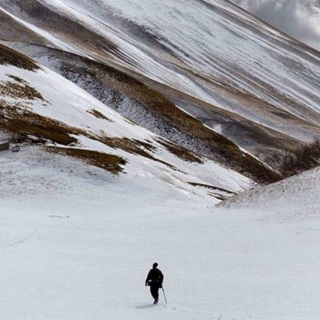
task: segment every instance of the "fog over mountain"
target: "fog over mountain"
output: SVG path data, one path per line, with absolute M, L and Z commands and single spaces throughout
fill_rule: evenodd
M 234 3 L 240 6 L 275 27 L 293 37 L 301 41 L 318 50 L 320 49 L 320 0 L 230 0 Z

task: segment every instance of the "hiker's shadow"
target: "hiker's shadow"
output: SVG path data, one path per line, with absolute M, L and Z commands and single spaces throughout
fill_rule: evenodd
M 152 308 L 156 305 L 152 304 L 147 304 L 149 305 L 144 305 L 136 306 L 136 309 L 147 309 Z

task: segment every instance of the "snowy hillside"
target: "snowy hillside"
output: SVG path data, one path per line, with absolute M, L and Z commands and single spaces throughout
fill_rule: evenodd
M 218 132 L 264 160 L 272 153 L 290 149 L 319 136 L 319 88 L 317 76 L 320 70 L 320 58 L 317 52 L 289 38 L 227 1 L 202 1 L 198 0 L 178 1 L 167 0 L 155 3 L 148 0 L 124 1 L 105 0 L 101 1 L 74 0 L 60 1 L 13 1 L 2 0 L 0 5 L 2 21 L 1 36 L 4 40 L 33 43 L 60 48 L 112 66 L 142 81 L 164 95 L 176 105 L 194 115 Z
M 261 191 L 259 197 L 244 195 L 241 202 L 241 210 L 212 208 L 212 199 L 192 193 L 188 194 L 176 188 L 170 188 L 165 181 L 155 182 L 155 177 L 125 175 L 113 176 L 101 169 L 86 165 L 82 162 L 56 154 L 46 153 L 36 147 L 27 147 L 17 154 L 9 152 L 1 154 L 0 162 L 2 177 L 0 184 L 1 219 L 0 232 L 1 269 L 0 274 L 1 314 L 4 319 L 17 320 L 41 320 L 45 318 L 65 320 L 139 319 L 218 320 L 280 320 L 285 319 L 316 320 L 320 317 L 318 300 L 319 278 L 319 211 L 316 204 L 319 186 L 319 169 L 290 181 L 290 188 L 282 201 L 275 200 L 270 187 Z M 154 306 L 148 290 L 144 285 L 146 274 L 154 261 L 158 261 L 165 276 L 164 287 L 169 301 L 166 306 L 161 293 L 159 306 Z M 256 203 L 254 208 L 247 208 L 252 202 Z M 291 203 L 296 207 L 293 215 Z M 289 181 L 280 188 L 286 189 Z
M 1 317 L 6 320 L 102 320 L 109 319 L 132 320 L 318 320 L 320 316 L 319 289 L 319 196 L 319 168 L 279 182 L 280 175 L 266 163 L 270 155 L 280 155 L 320 136 L 319 54 L 284 35 L 227 1 L 221 0 L 35 0 L 0 0 L 0 140 L 10 141 L 10 150 L 0 152 L 0 275 Z M 165 275 L 164 287 L 169 301 L 166 305 L 161 292 L 160 303 L 155 306 L 145 283 L 146 274 L 156 260 Z M 13 152 L 18 145 L 20 152 Z
M 2 60 L 0 66 L 0 87 L 1 91 L 0 108 L 0 122 L 2 131 L 6 132 L 24 141 L 33 140 L 44 143 L 47 151 L 55 152 L 76 157 L 114 173 L 126 172 L 128 175 L 153 177 L 160 181 L 166 181 L 168 185 L 187 193 L 191 192 L 206 194 L 217 201 L 246 189 L 253 184 L 250 180 L 235 172 L 227 169 L 218 164 L 197 155 L 134 124 L 100 102 L 75 85 L 49 70 L 39 66 L 27 58 L 2 47 L 0 53 Z M 259 167 L 259 162 L 251 158 L 255 162 Z M 251 156 L 246 156 L 249 161 Z
M 317 168 L 312 170 L 266 187 L 256 188 L 242 196 L 236 196 L 229 200 L 224 202 L 221 206 L 227 208 L 238 209 L 249 208 L 255 210 L 259 208 L 264 207 L 268 212 L 272 212 L 272 215 L 268 214 L 265 219 L 273 219 L 285 222 L 293 220 L 317 219 L 319 214 L 319 204 L 317 200 L 318 199 L 320 183 L 320 169 Z M 286 208 L 284 213 L 284 207 Z
M 182 97 L 180 93 L 173 91 L 180 97 L 176 105 L 172 100 L 167 98 L 162 94 L 128 75 L 118 70 L 82 57 L 59 50 L 29 44 L 4 42 L 4 44 L 31 57 L 73 82 L 105 104 L 141 126 L 161 136 L 177 143 L 197 153 L 215 160 L 221 160 L 229 144 L 228 140 L 222 138 L 219 133 L 223 134 L 221 125 L 214 126 L 215 134 L 208 126 L 204 126 L 194 118 L 187 115 L 179 106 L 184 105 L 198 107 L 200 101 L 189 97 Z M 258 156 L 275 153 L 280 153 L 284 150 L 291 150 L 302 142 L 270 129 L 256 125 L 244 118 L 237 116 L 230 119 L 231 113 L 220 109 L 218 117 L 220 122 L 228 125 L 227 133 L 248 150 L 256 154 L 259 149 Z M 229 158 L 225 163 L 231 162 Z

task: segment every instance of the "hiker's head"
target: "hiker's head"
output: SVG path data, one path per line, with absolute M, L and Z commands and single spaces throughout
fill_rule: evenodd
M 158 263 L 154 263 L 153 265 L 153 269 L 156 269 L 158 267 Z

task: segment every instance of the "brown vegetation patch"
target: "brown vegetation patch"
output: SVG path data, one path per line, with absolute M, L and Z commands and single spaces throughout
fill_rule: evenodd
M 149 79 L 145 79 L 137 74 L 123 70 L 121 71 L 101 63 L 92 61 L 88 59 L 70 54 L 63 53 L 66 61 L 65 64 L 66 71 L 63 75 L 70 80 L 76 82 L 77 77 L 73 75 L 90 74 L 92 78 L 97 84 L 95 91 L 96 97 L 102 101 L 105 97 L 100 93 L 103 87 L 112 91 L 115 96 L 121 100 L 122 95 L 129 97 L 134 102 L 143 107 L 151 118 L 155 119 L 159 126 L 155 128 L 155 132 L 159 133 L 164 137 L 196 153 L 219 162 L 236 171 L 248 176 L 257 182 L 264 183 L 274 182 L 279 179 L 279 175 L 259 161 L 250 155 L 243 152 L 233 142 L 203 125 L 202 122 L 179 109 L 170 99 L 175 100 L 179 105 L 179 101 L 193 102 L 197 104 L 198 100 L 164 85 L 161 85 Z M 61 53 L 55 50 L 55 53 L 61 61 Z M 142 84 L 143 80 L 148 84 Z
M 175 167 L 155 157 L 145 150 L 153 150 L 151 144 L 137 140 L 134 141 L 126 138 L 99 137 L 80 129 L 65 125 L 61 122 L 33 113 L 24 109 L 19 109 L 18 106 L 6 106 L 4 102 L 0 100 L 0 128 L 25 141 L 29 140 L 28 136 L 34 136 L 38 137 L 40 141 L 44 141 L 49 140 L 55 143 L 67 146 L 73 143 L 77 143 L 77 139 L 69 135 L 82 135 L 94 140 L 98 141 L 106 145 L 115 149 L 120 149 L 129 153 L 142 156 L 150 160 L 164 164 L 172 169 L 177 170 Z
M 320 165 L 320 141 L 318 140 L 300 147 L 293 151 L 285 153 L 283 157 L 279 156 L 275 156 L 271 159 L 276 167 L 277 167 L 282 176 L 282 178 L 286 178 L 294 175 L 311 169 L 316 167 Z
M 161 138 L 156 140 L 159 143 L 164 147 L 170 152 L 179 158 L 185 161 L 192 162 L 196 163 L 203 164 L 203 161 L 192 152 L 185 148 L 179 145 L 173 143 L 167 140 Z
M 226 196 L 223 195 L 210 192 L 207 194 L 221 201 L 223 201 L 229 199 L 229 198 L 230 197 Z
M 18 83 L 16 82 L 12 82 L 8 81 L 6 82 L 0 83 L 0 93 L 1 95 L 19 99 L 33 100 L 37 99 L 45 101 L 42 95 L 34 88 L 28 85 L 27 83 L 20 79 Z
M 194 141 L 197 146 L 194 150 L 212 159 L 224 164 L 230 168 L 250 177 L 257 182 L 262 183 L 268 183 L 275 182 L 281 178 L 278 174 L 250 155 L 241 151 L 238 146 L 228 139 L 203 125 L 199 120 L 191 116 L 178 108 L 168 99 L 160 93 L 137 80 L 114 69 L 103 66 L 104 73 L 104 77 L 100 74 L 103 80 L 107 83 L 109 87 L 119 91 L 128 96 L 139 103 L 152 113 L 156 118 L 164 121 L 169 129 L 181 133 L 184 137 L 185 141 Z M 177 152 L 177 148 L 172 148 L 171 151 L 175 149 L 175 152 L 186 155 L 184 152 Z M 164 86 L 162 90 L 170 91 L 171 89 Z M 203 153 L 203 149 L 207 150 Z
M 49 147 L 46 149 L 50 152 L 53 152 L 62 154 L 79 159 L 80 159 L 88 164 L 104 169 L 114 174 L 118 174 L 124 171 L 122 166 L 126 165 L 127 161 L 122 158 L 117 156 L 90 150 L 67 148 Z
M 8 77 L 19 83 L 23 83 L 26 84 L 27 82 L 19 77 L 17 76 L 11 75 L 7 75 Z
M 61 122 L 35 114 L 26 110 L 22 110 L 12 106 L 5 106 L 4 103 L 0 101 L 0 128 L 24 140 L 28 140 L 28 135 L 34 135 L 40 139 L 52 141 L 59 144 L 66 145 L 78 142 L 75 138 L 70 136 L 71 133 L 77 135 L 85 133 L 79 129 L 67 126 Z
M 224 189 L 209 185 L 199 183 L 189 182 L 187 182 L 191 185 L 197 187 L 203 187 L 209 189 L 218 191 L 226 193 L 231 195 L 235 195 L 237 194 L 233 192 L 228 190 Z
M 0 65 L 11 65 L 19 68 L 22 69 L 30 71 L 35 71 L 40 69 L 40 67 L 31 59 L 26 56 L 15 51 L 5 46 L 1 45 L 0 46 Z
M 138 145 L 140 146 L 138 147 L 142 147 L 151 152 L 155 152 L 156 151 L 156 147 L 155 146 L 150 143 L 152 142 L 140 141 L 142 140 L 133 139 L 134 142 Z
M 106 120 L 110 122 L 112 122 L 112 120 L 111 120 L 99 111 L 95 109 L 90 109 L 92 110 L 88 110 L 87 112 L 95 116 L 96 118 Z
M 249 154 L 242 152 L 237 145 L 230 140 L 203 125 L 199 120 L 191 116 L 178 108 L 168 99 L 158 92 L 136 80 L 127 76 L 118 73 L 109 85 L 113 85 L 115 89 L 121 90 L 121 92 L 129 96 L 144 106 L 158 118 L 162 119 L 166 123 L 171 130 L 175 130 L 184 135 L 186 141 L 194 141 L 197 146 L 196 148 L 198 153 L 203 153 L 202 149 L 205 149 L 205 156 L 224 164 L 228 167 L 245 175 L 260 183 L 269 183 L 277 181 L 281 178 L 277 173 Z M 169 151 L 185 156 L 190 159 L 192 158 L 183 151 L 185 147 L 179 150 L 175 147 Z M 115 80 L 121 81 L 121 83 L 116 84 Z M 196 155 L 194 161 L 198 163 L 200 159 L 196 160 Z M 193 155 L 192 151 L 188 152 Z
M 207 193 L 209 195 L 219 200 L 223 201 L 231 197 L 236 195 L 236 193 L 225 189 L 209 185 L 205 184 L 191 182 L 187 182 L 191 185 L 197 187 L 202 187 L 213 191 Z
M 145 147 L 145 143 L 141 144 L 142 143 L 138 140 L 131 140 L 127 138 L 119 138 L 105 137 L 100 140 L 100 141 L 108 146 L 116 149 L 120 149 L 124 151 L 132 154 L 139 155 L 148 159 L 151 160 L 161 163 L 171 168 L 172 169 L 177 170 L 175 167 L 168 163 L 156 158 L 144 149 Z

